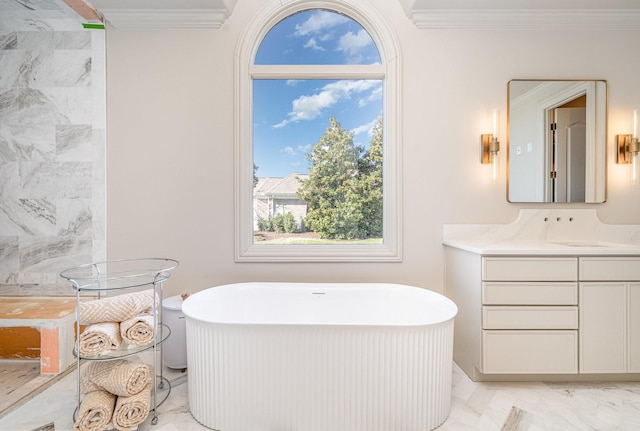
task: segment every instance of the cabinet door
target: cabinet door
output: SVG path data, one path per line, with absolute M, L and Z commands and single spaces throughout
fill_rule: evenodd
M 628 331 L 629 367 L 628 371 L 636 373 L 640 372 L 640 283 L 629 283 L 628 294 Z
M 580 368 L 580 373 L 614 373 L 626 371 L 626 330 L 627 326 L 626 317 L 626 283 L 580 283 L 579 294 L 580 327 L 579 332 Z

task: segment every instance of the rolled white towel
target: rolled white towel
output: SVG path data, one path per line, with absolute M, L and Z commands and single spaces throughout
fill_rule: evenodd
M 86 394 L 80 405 L 74 427 L 74 431 L 102 431 L 107 429 L 112 419 L 116 403 L 117 396 L 106 391 L 102 390 L 97 390 Z
M 79 316 L 81 325 L 89 325 L 100 322 L 121 322 L 139 315 L 152 313 L 155 299 L 157 307 L 158 299 L 153 289 L 148 289 L 143 291 L 119 295 L 102 299 L 84 302 L 80 302 L 79 307 Z
M 100 389 L 105 390 L 119 396 L 129 396 L 137 394 L 146 388 L 152 379 L 151 365 L 146 364 L 123 359 L 118 359 L 111 361 L 92 361 L 84 368 L 81 376 L 80 387 L 81 392 L 85 393 Z
M 150 396 L 151 386 L 149 385 L 138 394 L 127 397 L 118 397 L 116 403 L 112 419 L 113 425 L 120 431 L 132 431 L 136 429 L 138 425 L 146 419 L 150 411 Z
M 150 344 L 154 339 L 154 317 L 151 315 L 140 315 L 122 322 L 120 324 L 120 333 L 123 339 L 130 344 L 137 345 L 143 345 Z
M 80 336 L 79 343 L 80 357 L 90 357 L 99 355 L 118 348 L 122 344 L 122 339 L 120 333 L 119 323 L 115 322 L 103 322 L 87 326 Z

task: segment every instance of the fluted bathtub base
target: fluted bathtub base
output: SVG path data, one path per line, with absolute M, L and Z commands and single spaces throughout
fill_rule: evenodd
M 195 419 L 207 427 L 221 431 L 424 431 L 434 429 L 444 422 L 450 412 L 453 339 L 453 319 L 432 325 L 412 326 L 300 325 L 240 325 L 205 322 L 187 317 L 188 380 L 189 406 Z

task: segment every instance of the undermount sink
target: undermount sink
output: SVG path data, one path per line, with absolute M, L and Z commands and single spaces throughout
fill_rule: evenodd
M 601 242 L 595 241 L 556 241 L 551 243 L 571 247 L 581 247 L 585 248 L 602 247 L 608 247 L 608 245 Z

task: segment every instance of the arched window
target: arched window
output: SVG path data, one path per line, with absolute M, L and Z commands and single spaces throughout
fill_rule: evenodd
M 398 52 L 394 39 L 385 24 L 364 0 L 347 4 L 331 1 L 293 1 L 284 6 L 277 2 L 264 9 L 248 27 L 239 42 L 237 55 L 236 144 L 237 173 L 236 182 L 236 261 L 401 261 L 400 232 L 400 198 L 399 63 Z

